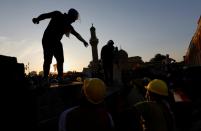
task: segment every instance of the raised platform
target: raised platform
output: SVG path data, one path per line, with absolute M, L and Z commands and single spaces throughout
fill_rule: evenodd
M 81 86 L 84 84 L 81 82 L 70 82 L 66 83 L 61 83 L 63 84 L 59 83 L 52 83 L 50 84 L 50 88 L 61 88 L 71 86 Z

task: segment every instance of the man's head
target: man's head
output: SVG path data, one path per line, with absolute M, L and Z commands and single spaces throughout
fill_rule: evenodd
M 114 44 L 113 40 L 109 40 L 107 44 L 109 45 L 113 45 Z
M 93 104 L 99 104 L 104 101 L 104 100 L 106 96 L 106 88 L 105 84 L 101 79 L 97 78 L 87 78 L 89 79 L 85 79 L 84 82 L 82 89 L 85 96 L 88 101 Z
M 148 92 L 154 93 L 152 94 L 156 94 L 160 96 L 168 96 L 169 95 L 168 91 L 168 87 L 165 81 L 158 79 L 154 79 L 150 81 L 147 86 L 144 87 L 147 89 L 147 92 L 145 97 L 149 99 L 150 95 L 149 97 L 150 93 Z
M 73 8 L 71 8 L 70 10 L 69 8 L 68 15 L 72 20 L 72 22 L 75 22 L 79 17 L 79 12 Z

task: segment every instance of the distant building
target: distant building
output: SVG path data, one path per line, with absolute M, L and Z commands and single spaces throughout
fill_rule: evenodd
M 197 29 L 193 36 L 187 51 L 187 53 L 186 53 L 184 62 L 187 64 L 192 65 L 201 65 L 201 15 L 198 21 L 198 24 Z
M 3 80 L 9 80 L 19 82 L 19 81 L 24 79 L 25 73 L 25 68 L 23 63 L 19 63 L 18 64 L 17 59 L 16 57 L 8 56 L 0 55 L 0 67 L 1 71 L 0 78 L 1 82 L 6 82 Z M 13 83 L 8 83 L 11 84 Z
M 91 60 L 88 68 L 84 68 L 83 71 L 83 73 L 87 74 L 87 76 L 92 77 L 97 75 L 98 70 L 99 66 L 98 53 L 98 48 L 97 48 L 99 40 L 98 39 L 96 36 L 96 30 L 94 26 L 93 25 L 92 23 L 92 27 L 90 29 L 91 36 L 90 41 L 90 43 L 92 51 L 92 62 Z
M 132 56 L 134 57 L 129 57 L 128 60 L 129 68 L 131 69 L 135 69 L 139 67 L 140 65 L 144 63 L 141 57 L 139 56 Z
M 125 71 L 128 70 L 128 53 L 122 49 L 121 49 L 117 51 L 116 51 L 114 63 L 113 68 L 113 77 L 114 83 L 119 84 L 117 85 L 121 85 L 123 84 L 123 80 L 124 78 L 122 77 Z
M 94 26 L 93 27 L 93 23 L 91 29 L 90 27 L 91 36 L 90 40 L 90 44 L 92 48 L 92 59 L 93 63 L 96 63 L 94 64 L 98 63 L 98 51 L 97 46 L 99 41 L 98 40 L 96 36 L 96 30 Z

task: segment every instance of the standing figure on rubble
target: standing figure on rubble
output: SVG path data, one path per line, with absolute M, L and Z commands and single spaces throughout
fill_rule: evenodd
M 101 52 L 101 56 L 102 64 L 104 72 L 105 81 L 106 85 L 112 85 L 113 83 L 113 69 L 114 53 L 114 45 L 113 47 L 114 43 L 113 40 L 109 40 L 106 45 L 102 47 Z
M 169 57 L 169 54 L 166 54 L 165 59 L 163 59 L 162 63 L 166 64 L 165 65 L 165 71 L 169 71 L 171 66 L 171 64 L 176 62 L 176 60 L 174 60 L 174 59 Z
M 34 24 L 39 24 L 40 21 L 46 19 L 51 19 L 44 33 L 42 40 L 42 42 L 44 57 L 43 69 L 44 73 L 44 78 L 48 80 L 48 77 L 50 69 L 50 64 L 51 66 L 53 56 L 54 56 L 57 62 L 58 80 L 58 81 L 62 80 L 63 74 L 63 66 L 64 60 L 63 47 L 61 41 L 62 38 L 64 34 L 65 34 L 68 38 L 70 33 L 72 34 L 83 43 L 86 48 L 88 45 L 88 44 L 82 37 L 78 32 L 76 32 L 71 24 L 76 21 L 79 17 L 79 15 L 78 11 L 72 8 L 70 9 L 69 9 L 68 13 L 62 13 L 59 11 L 55 11 L 39 15 L 37 18 L 33 18 L 32 20 Z

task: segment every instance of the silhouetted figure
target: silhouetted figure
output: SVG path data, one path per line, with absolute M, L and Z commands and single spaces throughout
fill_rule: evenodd
M 165 59 L 163 61 L 164 64 L 170 64 L 176 62 L 175 60 L 169 57 L 169 54 L 166 54 Z
M 113 68 L 114 52 L 114 48 L 113 44 L 114 44 L 113 40 L 109 40 L 106 45 L 102 47 L 101 52 L 101 57 L 103 69 L 104 70 L 105 82 L 108 86 L 109 85 L 113 84 Z
M 105 84 L 101 79 L 97 78 L 88 78 L 90 79 L 85 79 L 83 84 L 82 91 L 82 98 L 80 104 L 77 106 L 72 107 L 68 109 L 67 109 L 60 114 L 59 121 L 59 131 L 82 131 L 80 130 L 87 131 L 113 131 L 114 129 L 114 124 L 113 119 L 111 115 L 105 105 L 106 92 L 106 88 Z
M 64 34 L 65 34 L 68 38 L 70 33 L 72 34 L 83 43 L 86 48 L 88 45 L 88 44 L 82 37 L 78 32 L 76 32 L 71 24 L 77 20 L 79 16 L 79 15 L 78 11 L 72 8 L 68 11 L 68 14 L 64 13 L 62 13 L 59 11 L 55 11 L 43 14 L 42 14 L 36 18 L 33 18 L 32 20 L 34 24 L 39 24 L 40 21 L 46 19 L 51 19 L 44 33 L 42 40 L 42 42 L 44 57 L 43 69 L 44 73 L 44 78 L 48 78 L 50 68 L 50 64 L 51 66 L 53 56 L 54 56 L 57 62 L 58 80 L 62 80 L 63 72 L 63 66 L 64 60 L 63 47 L 61 41 L 62 38 Z
M 171 64 L 177 62 L 175 60 L 169 57 L 169 54 L 166 54 L 165 59 L 162 61 L 165 65 L 165 71 L 168 71 L 170 69 L 171 65 Z
M 146 94 L 145 96 L 146 100 L 138 102 L 133 106 L 139 111 L 142 116 L 144 123 L 144 124 L 143 128 L 148 131 L 176 131 L 176 127 L 175 118 L 171 104 L 169 100 L 170 95 L 171 95 L 169 91 L 168 92 L 168 87 L 165 81 L 158 79 L 152 79 L 145 88 L 147 89 Z

